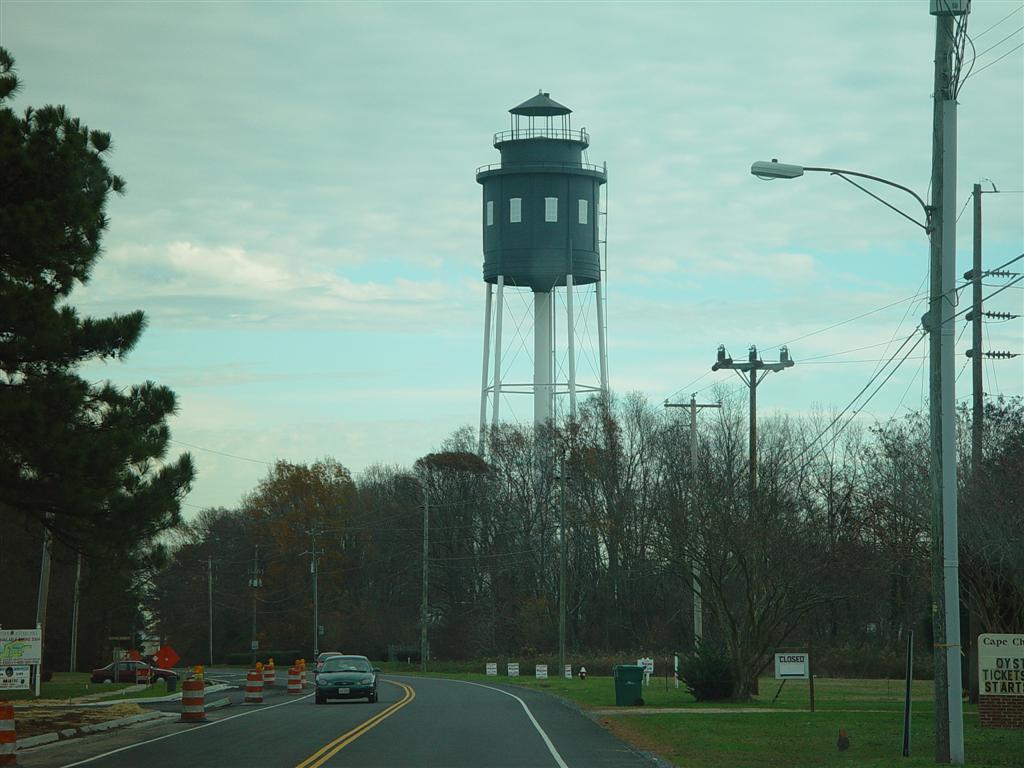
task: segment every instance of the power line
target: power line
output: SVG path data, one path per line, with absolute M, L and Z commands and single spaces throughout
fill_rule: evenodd
M 1021 6 L 1012 10 L 1008 14 L 992 25 L 976 35 L 974 37 L 976 40 L 1002 24 L 1013 15 L 1024 10 L 1024 5 Z
M 990 51 L 1015 35 L 1020 32 L 1024 30 L 1024 25 L 1023 25 L 1012 32 L 1011 33 L 980 53 L 976 54 L 977 57 L 981 57 Z
M 997 63 L 1010 54 L 1024 46 L 1024 42 L 1022 42 L 996 59 L 975 71 L 971 75 L 975 77 L 986 69 Z
M 169 439 L 169 442 L 175 444 L 223 456 L 254 463 L 262 464 L 268 466 L 275 466 L 274 463 L 242 456 L 208 448 L 178 440 L 173 439 Z

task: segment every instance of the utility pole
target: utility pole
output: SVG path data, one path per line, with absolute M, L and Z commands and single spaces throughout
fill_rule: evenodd
M 37 596 L 36 626 L 41 630 L 41 644 L 45 654 L 45 636 L 47 611 L 51 564 L 51 557 L 52 535 L 47 524 L 52 518 L 52 514 L 47 514 L 43 527 L 43 538 L 41 558 L 39 586 Z M 41 674 L 42 666 L 40 665 L 35 674 Z
M 998 359 L 1008 359 L 1017 355 L 1004 351 L 984 351 L 982 344 L 982 319 L 1009 320 L 1020 316 L 1006 312 L 987 312 L 983 310 L 982 279 L 988 276 L 1008 277 L 1015 274 L 1001 269 L 982 271 L 982 194 L 999 192 L 993 183 L 991 190 L 982 190 L 981 184 L 974 184 L 973 189 L 973 256 L 972 269 L 963 274 L 963 278 L 972 282 L 972 311 L 965 316 L 972 324 L 972 347 L 965 353 L 972 361 L 972 418 L 971 441 L 971 473 L 973 479 L 978 479 L 983 459 L 983 431 L 984 411 L 983 358 Z M 967 678 L 968 698 L 971 703 L 977 703 L 979 688 L 976 641 L 980 631 L 976 612 L 969 605 L 968 618 L 968 661 Z
M 213 582 L 212 561 L 212 556 L 208 556 L 208 638 L 209 664 L 211 667 L 214 663 L 213 654 L 213 605 L 212 598 L 213 594 L 212 587 Z
M 982 192 L 980 184 L 973 184 L 973 257 L 971 274 L 973 306 L 971 315 L 972 329 L 972 403 L 972 473 L 975 477 L 981 466 L 982 452 L 983 387 L 982 380 L 982 356 L 980 352 L 982 348 L 982 229 Z
M 428 554 L 429 510 L 428 477 L 425 476 L 421 481 L 423 498 L 423 527 L 422 554 L 422 579 L 420 652 L 421 650 L 421 670 L 425 672 L 427 667 L 428 642 L 427 633 L 428 591 L 428 577 L 429 567 Z
M 756 345 L 750 345 L 747 362 L 735 362 L 727 353 L 723 344 L 718 347 L 717 361 L 712 367 L 712 371 L 723 369 L 733 369 L 749 389 L 750 396 L 749 403 L 749 490 L 750 506 L 752 511 L 756 508 L 757 496 L 757 474 L 758 470 L 757 449 L 756 393 L 758 384 L 771 372 L 778 372 L 794 365 L 786 346 L 780 347 L 780 358 L 778 363 L 765 363 L 759 359 Z
M 971 470 L 975 477 L 980 470 L 982 461 L 984 405 L 983 372 L 982 362 L 984 357 L 1002 359 L 1017 356 L 1009 352 L 983 351 L 982 322 L 985 317 L 1001 320 L 1009 320 L 1019 316 L 1004 312 L 983 312 L 982 281 L 985 276 L 1007 277 L 1015 274 L 1002 270 L 982 271 L 982 194 L 999 192 L 993 183 L 992 190 L 983 191 L 980 184 L 973 184 L 973 257 L 972 268 L 962 276 L 972 282 L 972 310 L 965 318 L 972 323 L 972 347 L 965 354 L 972 359 L 972 431 Z M 972 674 L 977 671 L 972 667 Z
M 256 620 L 257 618 L 257 591 L 262 585 L 262 569 L 259 568 L 258 555 L 259 544 L 256 544 L 254 552 L 254 563 L 253 567 L 250 571 L 250 576 L 249 585 L 252 590 L 252 623 L 251 662 L 254 668 L 256 662 L 257 650 Z
M 560 533 L 559 582 L 559 664 L 558 677 L 564 676 L 567 655 L 566 648 L 567 579 L 567 549 L 566 526 L 566 510 L 567 484 L 570 480 L 566 473 L 563 460 L 560 481 Z
M 954 69 L 957 24 L 953 16 L 965 15 L 967 0 L 932 0 L 930 13 L 936 17 L 933 102 L 930 257 L 930 297 L 927 324 L 929 333 L 930 475 L 932 506 L 932 566 L 936 763 L 964 764 L 960 646 L 956 455 L 955 434 L 955 336 L 954 317 L 956 296 L 954 288 L 955 254 L 955 214 L 958 73 Z
M 690 468 L 688 481 L 690 516 L 691 522 L 696 520 L 695 498 L 696 484 L 696 471 L 698 452 L 698 437 L 696 428 L 697 410 L 701 408 L 721 408 L 721 403 L 698 404 L 695 397 L 696 393 L 692 393 L 689 404 L 664 402 L 664 407 L 688 407 L 690 411 Z M 700 563 L 695 553 L 691 558 L 691 572 L 692 580 L 694 644 L 695 648 L 702 642 L 703 636 L 702 605 L 702 589 L 700 579 Z M 695 546 L 700 546 L 702 539 L 697 531 L 694 531 Z
M 80 589 L 82 558 L 81 552 L 77 554 L 76 572 L 73 596 L 73 610 L 71 632 L 71 642 L 69 671 L 73 672 L 77 671 L 77 650 L 78 628 Z

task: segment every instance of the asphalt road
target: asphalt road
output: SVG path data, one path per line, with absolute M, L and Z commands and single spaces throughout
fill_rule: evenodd
M 380 678 L 378 702 L 342 701 L 314 706 L 312 693 L 287 697 L 282 683 L 268 691 L 263 705 L 243 705 L 241 690 L 231 692 L 232 705 L 209 712 L 205 724 L 184 724 L 173 718 L 18 752 L 23 768 L 69 768 L 80 765 L 96 768 L 277 768 L 309 768 L 355 766 L 374 768 L 651 768 L 659 763 L 624 744 L 573 707 L 543 693 L 505 685 L 389 675 Z M 238 682 L 245 673 L 209 671 L 208 677 Z M 153 707 L 172 712 L 180 711 L 176 704 Z M 212 701 L 225 694 L 211 694 Z

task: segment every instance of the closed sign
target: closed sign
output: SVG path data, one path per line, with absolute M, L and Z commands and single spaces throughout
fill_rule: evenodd
M 809 654 L 800 652 L 792 652 L 788 653 L 779 653 L 775 654 L 775 679 L 788 679 L 792 678 L 801 679 L 809 679 Z

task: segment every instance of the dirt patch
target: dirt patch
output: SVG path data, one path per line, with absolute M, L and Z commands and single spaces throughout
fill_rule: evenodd
M 15 711 L 15 722 L 16 734 L 19 739 L 107 721 L 142 713 L 146 711 L 137 705 L 125 703 L 102 707 L 78 708 L 72 707 L 42 706 L 18 707 Z

